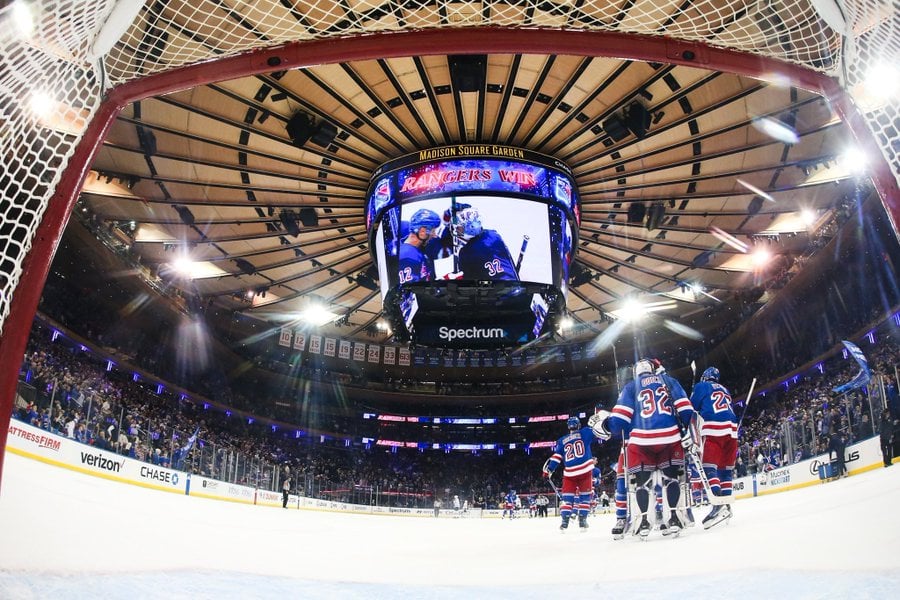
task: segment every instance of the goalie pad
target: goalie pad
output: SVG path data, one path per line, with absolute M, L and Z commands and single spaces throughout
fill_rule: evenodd
M 611 434 L 608 428 L 608 419 L 611 414 L 608 410 L 601 410 L 592 415 L 588 420 L 588 424 L 599 439 L 604 440 L 610 439 Z

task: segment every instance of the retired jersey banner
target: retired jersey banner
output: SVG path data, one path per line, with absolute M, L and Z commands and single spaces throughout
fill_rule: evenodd
M 293 349 L 296 350 L 301 351 L 305 350 L 306 338 L 305 331 L 297 330 L 294 336 L 294 344 Z
M 351 352 L 351 342 L 347 340 L 341 340 L 339 344 L 339 358 L 347 360 L 350 358 Z
M 401 366 L 410 366 L 410 352 L 408 348 L 401 347 L 399 349 L 398 364 Z
M 336 338 L 327 338 L 326 336 L 324 347 L 324 356 L 334 357 L 336 348 Z
M 318 335 L 314 335 L 310 337 L 310 350 L 309 348 L 310 353 L 319 354 L 321 353 L 322 336 Z
M 388 364 L 393 365 L 395 364 L 396 352 L 396 347 L 389 346 L 384 348 L 384 364 Z
M 278 344 L 285 347 L 290 347 L 291 345 L 292 332 L 290 329 L 282 328 L 280 331 Z
M 371 344 L 368 349 L 368 362 L 373 363 L 378 363 L 380 359 L 380 351 L 381 347 L 375 344 Z
M 353 350 L 353 359 L 357 361 L 365 361 L 365 353 L 366 347 L 365 343 L 359 342 L 355 342 Z

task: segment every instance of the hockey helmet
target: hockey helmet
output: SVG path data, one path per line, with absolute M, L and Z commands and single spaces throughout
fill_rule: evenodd
M 580 429 L 581 425 L 580 420 L 574 416 L 570 416 L 567 421 L 567 426 L 570 431 L 575 431 Z
M 718 382 L 720 377 L 720 372 L 717 368 L 713 367 L 709 367 L 701 374 L 701 381 L 705 381 Z
M 416 234 L 422 226 L 431 231 L 437 228 L 441 223 L 441 219 L 437 213 L 428 209 L 420 209 L 413 214 L 410 220 L 410 232 Z

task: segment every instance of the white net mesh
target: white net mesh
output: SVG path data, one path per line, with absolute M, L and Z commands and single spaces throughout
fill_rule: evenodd
M 100 103 L 104 76 L 110 86 L 186 65 L 289 42 L 393 31 L 460 27 L 555 28 L 664 36 L 778 58 L 838 77 L 863 106 L 863 83 L 871 68 L 881 63 L 894 70 L 900 62 L 897 5 L 890 0 L 849 0 L 841 7 L 832 0 L 815 0 L 821 15 L 808 0 L 701 0 L 696 2 L 655 0 L 538 0 L 469 2 L 360 0 L 293 2 L 289 0 L 245 2 L 216 0 L 148 1 L 104 60 L 105 69 L 97 70 L 87 60 L 93 37 L 112 9 L 113 2 L 78 0 L 37 2 L 15 2 L 0 9 L 0 147 L 4 156 L 0 178 L 3 252 L 0 270 L 0 328 L 7 320 L 10 298 L 21 276 L 21 266 L 42 215 L 71 154 Z M 897 179 L 900 172 L 897 135 L 898 101 L 894 98 L 864 106 L 864 115 Z

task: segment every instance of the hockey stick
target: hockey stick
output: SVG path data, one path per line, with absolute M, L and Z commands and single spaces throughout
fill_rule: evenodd
M 523 237 L 522 244 L 520 250 L 515 266 L 516 275 L 518 276 L 528 243 L 530 238 L 526 233 Z
M 459 234 L 457 229 L 458 225 L 457 215 L 458 209 L 457 199 L 455 195 L 451 197 L 450 217 L 451 235 L 453 247 L 452 249 L 453 267 L 453 273 L 459 273 L 459 249 L 460 245 L 459 240 Z
M 754 377 L 751 383 L 746 399 L 743 411 L 737 427 L 739 433 L 744 418 L 747 412 L 749 405 L 753 392 L 757 379 Z
M 545 462 L 542 471 L 546 472 L 548 473 L 547 480 L 550 486 L 553 490 L 558 499 L 559 503 L 563 501 L 560 493 L 557 487 L 554 483 L 552 479 L 552 472 L 547 469 L 550 459 L 548 458 Z

